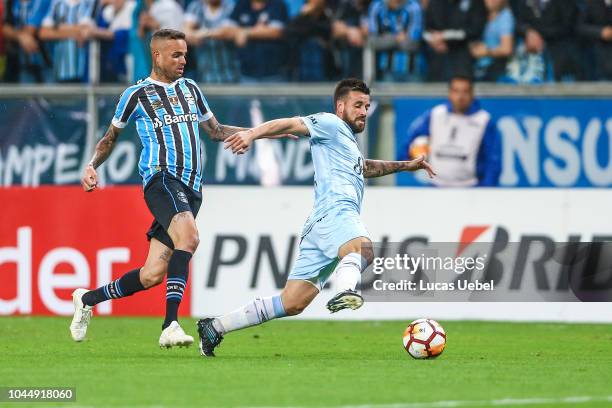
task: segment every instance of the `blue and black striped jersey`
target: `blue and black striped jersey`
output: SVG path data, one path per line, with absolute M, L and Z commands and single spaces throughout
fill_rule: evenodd
M 191 79 L 181 78 L 170 84 L 164 83 L 148 78 L 126 89 L 120 97 L 112 123 L 115 127 L 124 128 L 131 118 L 135 118 L 137 131 L 143 146 L 139 163 L 139 171 L 145 186 L 155 173 L 164 170 L 177 177 L 186 185 L 197 191 L 201 190 L 203 166 L 201 158 L 201 147 L 198 124 L 203 121 L 209 120 L 213 115 L 204 96 L 195 82 Z

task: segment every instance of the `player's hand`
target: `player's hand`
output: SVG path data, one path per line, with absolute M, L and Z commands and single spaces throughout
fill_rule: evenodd
M 224 149 L 231 149 L 233 153 L 238 154 L 244 154 L 250 147 L 253 141 L 252 136 L 252 132 L 249 130 L 238 132 L 225 139 L 224 144 Z
M 425 160 L 425 156 L 421 155 L 416 159 L 408 162 L 408 171 L 412 171 L 425 170 L 428 174 L 430 178 L 433 178 L 436 174 L 431 165 Z
M 86 192 L 91 192 L 97 187 L 98 181 L 96 170 L 95 171 L 94 167 L 90 164 L 85 167 L 83 176 L 81 180 L 82 186 Z

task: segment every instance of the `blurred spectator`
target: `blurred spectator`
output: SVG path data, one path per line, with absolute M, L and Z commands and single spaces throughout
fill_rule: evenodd
M 185 31 L 188 43 L 196 47 L 195 53 L 197 61 L 196 65 L 197 69 L 196 80 L 209 83 L 224 83 L 237 82 L 239 78 L 239 68 L 238 59 L 233 42 L 221 39 L 220 29 L 230 25 L 230 16 L 234 5 L 228 0 L 194 0 L 188 7 L 185 17 Z
M 472 80 L 465 77 L 455 77 L 450 81 L 448 97 L 448 102 L 434 107 L 415 120 L 408 131 L 408 136 L 401 161 L 409 157 L 415 158 L 422 154 L 429 155 L 428 160 L 436 170 L 437 176 L 430 182 L 442 187 L 497 186 L 501 170 L 501 142 L 496 125 L 489 113 L 480 108 L 479 102 L 474 97 Z
M 288 21 L 287 9 L 283 0 L 239 0 L 231 15 L 232 27 L 224 30 L 224 38 L 231 38 L 238 48 L 242 80 L 246 82 L 280 82 L 286 80 L 285 70 L 286 54 L 286 48 L 282 39 L 285 26 Z
M 45 70 L 51 63 L 49 55 L 37 36 L 37 32 L 40 27 L 44 17 L 49 12 L 50 0 L 14 0 L 7 3 L 6 15 L 4 25 L 2 30 L 8 44 L 6 78 L 7 82 L 38 83 L 45 82 Z
M 337 65 L 340 71 L 340 77 L 345 78 L 351 77 L 360 78 L 363 76 L 363 47 L 367 39 L 368 31 L 368 16 L 369 0 L 343 0 L 339 5 L 334 18 L 333 29 L 332 33 L 334 38 L 337 58 Z
M 5 18 L 4 7 L 4 2 L 0 0 L 0 81 L 3 81 L 6 65 L 5 41 L 4 38 L 4 22 Z
M 428 59 L 428 80 L 433 81 L 446 81 L 455 75 L 472 76 L 473 60 L 469 50 L 468 43 L 481 38 L 486 22 L 487 15 L 483 0 L 430 0 L 425 13 L 425 31 L 424 38 L 431 49 Z
M 305 82 L 318 82 L 330 80 L 335 76 L 335 71 L 333 55 L 331 51 L 332 29 L 332 11 L 326 7 L 326 0 L 309 0 L 302 9 L 299 15 L 288 23 L 284 32 L 285 38 L 289 43 L 290 65 L 290 78 Z
M 149 15 L 149 10 L 153 0 L 136 0 L 136 6 L 132 15 L 133 25 L 129 36 L 128 75 L 131 70 L 131 75 L 130 82 L 133 83 L 148 76 L 151 72 L 150 51 L 149 43 L 153 32 L 159 24 Z
M 183 7 L 175 0 L 156 0 L 150 5 L 149 14 L 154 21 L 150 23 L 151 28 L 156 27 L 152 30 L 163 29 L 183 30 L 184 14 Z
M 418 48 L 422 33 L 422 12 L 418 0 L 382 0 L 372 4 L 369 13 L 369 42 L 376 52 L 376 79 L 386 81 L 407 81 L 415 69 L 415 53 Z
M 485 0 L 488 13 L 488 20 L 483 35 L 482 41 L 471 44 L 470 48 L 473 57 L 477 58 L 476 65 L 476 80 L 497 82 L 505 74 L 507 61 L 513 52 L 514 42 L 514 33 L 515 25 L 514 18 L 506 0 Z
M 596 75 L 598 79 L 612 80 L 612 0 L 589 0 L 580 16 L 580 20 L 578 28 L 579 33 L 594 46 L 596 61 Z
M 574 29 L 576 25 L 577 6 L 575 1 L 561 0 L 522 0 L 515 4 L 515 14 L 518 33 L 524 41 L 525 48 L 528 53 L 537 54 L 547 51 L 552 61 L 554 79 L 558 81 L 568 77 L 575 79 L 581 79 L 582 73 L 576 39 L 574 37 Z
M 40 39 L 47 41 L 54 41 L 53 63 L 54 75 L 58 82 L 81 82 L 87 79 L 88 48 L 89 41 L 96 35 L 96 28 L 93 20 L 95 5 L 95 0 L 53 0 L 48 13 L 44 19 L 40 31 Z
M 129 33 L 133 25 L 133 14 L 137 3 L 133 0 L 103 0 L 97 21 L 100 28 L 97 38 L 101 39 L 100 62 L 100 78 L 101 82 L 126 82 L 127 78 L 127 59 L 129 51 Z
M 284 0 L 287 10 L 289 20 L 290 19 L 292 19 L 298 15 L 299 15 L 306 1 L 302 0 Z

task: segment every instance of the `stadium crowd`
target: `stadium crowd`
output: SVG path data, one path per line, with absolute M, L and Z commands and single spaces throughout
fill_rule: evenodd
M 537 83 L 553 81 L 612 80 L 612 0 L 0 0 L 0 80 L 4 82 L 36 83 L 45 82 L 87 82 L 89 44 L 93 40 L 100 40 L 100 80 L 105 83 L 130 82 L 149 75 L 148 40 L 158 27 L 185 30 L 190 48 L 186 76 L 208 83 L 299 81 L 305 82 L 329 81 L 348 76 L 363 76 L 363 47 L 372 47 L 376 80 L 401 82 L 446 81 L 454 75 L 470 76 L 479 81 L 518 83 Z

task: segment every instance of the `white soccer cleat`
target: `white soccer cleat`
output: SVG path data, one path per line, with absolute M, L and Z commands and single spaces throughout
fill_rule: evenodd
M 70 328 L 72 339 L 77 342 L 82 342 L 85 338 L 87 330 L 92 314 L 92 306 L 83 305 L 82 299 L 83 295 L 89 290 L 80 288 L 75 290 L 72 294 L 74 309 L 74 313 Z
M 186 334 L 178 323 L 177 321 L 173 321 L 167 328 L 163 330 L 159 339 L 159 346 L 162 347 L 170 348 L 174 346 L 184 347 L 188 347 L 193 343 L 194 339 L 192 336 Z

